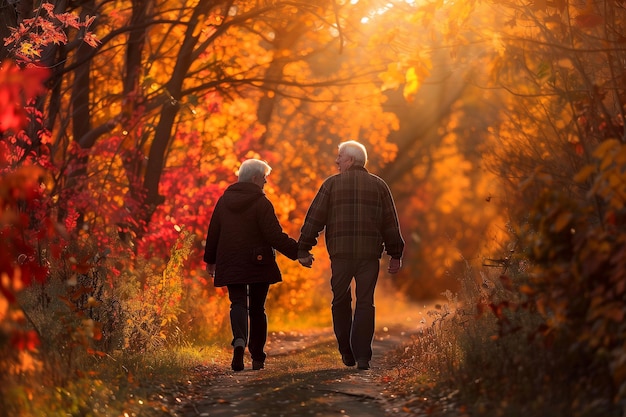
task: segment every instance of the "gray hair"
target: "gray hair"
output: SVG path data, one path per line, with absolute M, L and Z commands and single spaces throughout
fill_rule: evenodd
M 354 140 L 350 140 L 339 144 L 339 152 L 343 151 L 345 155 L 352 157 L 355 165 L 365 166 L 367 159 L 367 151 L 365 146 Z
M 267 176 L 271 172 L 271 168 L 266 162 L 256 159 L 248 159 L 242 163 L 239 169 L 238 178 L 238 182 L 252 182 L 253 177 L 258 175 L 263 176 Z

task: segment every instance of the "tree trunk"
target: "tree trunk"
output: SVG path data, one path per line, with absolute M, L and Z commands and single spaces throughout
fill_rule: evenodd
M 198 43 L 198 37 L 195 33 L 201 17 L 206 15 L 213 5 L 208 1 L 201 1 L 195 8 L 192 16 L 187 24 L 187 29 L 172 76 L 166 86 L 167 94 L 156 129 L 154 138 L 150 147 L 145 175 L 143 184 L 145 196 L 144 210 L 141 214 L 145 223 L 148 224 L 158 205 L 162 204 L 166 199 L 159 193 L 159 185 L 165 164 L 165 156 L 169 146 L 177 115 L 180 108 L 179 104 L 183 84 L 193 60 L 196 47 Z

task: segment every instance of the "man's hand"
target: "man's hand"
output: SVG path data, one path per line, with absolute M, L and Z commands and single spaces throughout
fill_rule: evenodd
M 298 260 L 302 266 L 309 268 L 311 268 L 314 258 L 312 254 L 310 254 L 306 257 L 304 257 L 298 258 Z
M 396 274 L 401 268 L 402 264 L 401 259 L 399 259 L 391 258 L 389 262 L 388 271 L 391 274 Z
M 207 264 L 207 265 L 206 269 L 210 276 L 213 277 L 215 276 L 215 271 L 216 265 L 214 264 Z

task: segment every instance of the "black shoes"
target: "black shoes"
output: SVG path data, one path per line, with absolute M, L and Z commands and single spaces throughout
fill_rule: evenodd
M 342 354 L 342 362 L 343 362 L 345 366 L 351 367 L 356 365 L 356 362 L 354 357 L 352 353 L 348 353 L 346 354 Z
M 231 365 L 233 371 L 242 371 L 244 368 L 244 347 L 242 346 L 236 346 L 234 349 L 232 362 Z
M 342 354 L 342 361 L 346 366 L 351 367 L 357 365 L 357 369 L 362 370 L 366 370 L 370 369 L 369 361 L 367 360 L 355 360 L 354 356 L 351 352 L 346 354 Z
M 245 348 L 242 346 L 236 346 L 234 349 L 232 362 L 230 367 L 236 372 L 244 370 L 244 354 Z M 259 370 L 264 368 L 264 361 L 252 360 L 252 370 Z

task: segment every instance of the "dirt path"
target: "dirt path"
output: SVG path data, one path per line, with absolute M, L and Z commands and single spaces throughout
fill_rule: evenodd
M 336 343 L 331 328 L 313 332 L 284 334 L 272 334 L 268 338 L 266 368 L 259 371 L 252 371 L 249 358 L 246 354 L 245 370 L 241 372 L 228 371 L 222 376 L 205 381 L 194 390 L 197 394 L 192 398 L 187 398 L 177 414 L 183 417 L 212 416 L 327 416 L 360 417 L 394 415 L 407 415 L 389 405 L 383 376 L 388 372 L 383 357 L 411 339 L 424 325 L 424 319 L 417 317 L 414 311 L 412 320 L 403 322 L 396 316 L 387 321 L 378 318 L 378 328 L 373 346 L 374 352 L 370 370 L 362 371 L 344 366 L 336 349 Z

